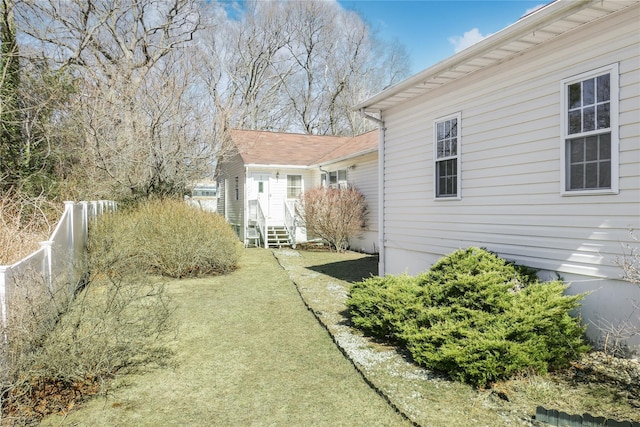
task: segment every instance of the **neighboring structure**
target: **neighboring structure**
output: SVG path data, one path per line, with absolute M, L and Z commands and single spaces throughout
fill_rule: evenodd
M 195 184 L 191 192 L 191 196 L 185 196 L 185 201 L 189 204 L 209 212 L 216 212 L 218 200 L 217 195 L 217 184 L 213 181 L 202 181 Z
M 256 244 L 263 246 L 295 245 L 307 240 L 306 232 L 296 217 L 294 205 L 304 191 L 320 185 L 354 185 L 363 193 L 368 205 L 367 223 L 361 235 L 349 242 L 352 249 L 368 252 L 377 252 L 377 208 L 378 204 L 377 171 L 378 132 L 374 131 L 354 137 L 341 137 L 240 130 L 232 130 L 229 134 L 237 152 L 218 164 L 218 210 L 234 228 L 245 245 Z
M 355 107 L 380 123 L 380 273 L 419 273 L 450 251 L 474 245 L 484 247 L 514 261 L 540 269 L 545 278 L 559 276 L 571 284 L 570 293 L 592 292 L 583 302 L 582 315 L 590 325 L 588 334 L 595 339 L 599 329 L 610 329 L 640 319 L 631 301 L 640 302 L 640 287 L 619 280 L 623 272 L 616 262 L 625 254 L 625 245 L 638 246 L 628 231 L 633 227 L 640 236 L 640 1 L 558 0 L 461 52 L 364 101 Z M 640 346 L 640 335 L 629 341 L 632 346 Z

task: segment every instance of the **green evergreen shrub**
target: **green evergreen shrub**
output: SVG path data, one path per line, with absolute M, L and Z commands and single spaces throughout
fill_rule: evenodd
M 579 320 L 570 316 L 569 312 L 577 307 L 582 296 L 563 296 L 566 286 L 560 281 L 539 283 L 529 268 L 517 266 L 484 249 L 469 248 L 457 251 L 441 259 L 428 271 L 415 277 L 403 276 L 390 276 L 383 278 L 372 278 L 354 285 L 350 291 L 347 303 L 355 326 L 372 335 L 389 338 L 407 348 L 416 363 L 449 374 L 452 378 L 478 386 L 483 386 L 524 371 L 541 373 L 567 365 L 569 361 L 589 349 L 584 340 L 584 328 L 580 326 Z
M 393 340 L 397 339 L 397 334 L 401 330 L 403 323 L 415 317 L 425 309 L 419 296 L 422 289 L 414 278 L 407 275 L 396 276 L 390 275 L 385 277 L 371 277 L 353 285 L 347 303 L 353 324 L 372 336 Z
M 226 273 L 237 269 L 242 246 L 233 230 L 220 215 L 203 211 L 188 205 L 184 201 L 172 199 L 145 201 L 122 212 L 100 218 L 92 228 L 89 247 L 93 262 L 107 265 L 116 265 L 124 269 L 132 269 L 174 278 L 195 277 L 211 274 Z

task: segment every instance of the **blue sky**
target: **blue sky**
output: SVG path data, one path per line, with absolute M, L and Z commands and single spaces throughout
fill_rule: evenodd
M 498 31 L 515 22 L 528 11 L 549 2 L 549 0 L 498 0 L 494 1 L 480 0 L 415 0 L 411 1 L 405 0 L 394 1 L 386 0 L 337 0 L 346 9 L 358 11 L 363 18 L 387 40 L 396 38 L 405 45 L 412 59 L 412 75 L 454 54 L 459 49 Z

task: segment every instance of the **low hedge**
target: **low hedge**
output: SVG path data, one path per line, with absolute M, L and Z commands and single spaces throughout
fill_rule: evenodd
M 203 211 L 187 204 L 183 200 L 165 199 L 147 201 L 118 213 L 100 218 L 91 228 L 89 248 L 92 265 L 102 264 L 118 266 L 125 269 L 132 269 L 174 278 L 195 277 L 212 274 L 227 273 L 237 268 L 242 246 L 237 236 L 223 217 L 217 214 Z
M 455 379 L 478 386 L 484 386 L 526 371 L 541 373 L 568 365 L 570 361 L 589 349 L 584 338 L 584 330 L 578 319 L 568 314 L 578 306 L 582 296 L 564 296 L 566 285 L 560 281 L 539 283 L 532 269 L 517 266 L 484 249 L 473 247 L 455 252 L 438 261 L 429 271 L 413 277 L 405 275 L 381 277 L 373 277 L 352 286 L 347 301 L 353 324 L 368 334 L 386 339 L 407 349 L 416 363 L 446 373 Z

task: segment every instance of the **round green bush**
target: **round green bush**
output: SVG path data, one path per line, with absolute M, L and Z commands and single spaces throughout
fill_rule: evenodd
M 563 294 L 566 287 L 561 281 L 539 283 L 531 269 L 517 266 L 486 250 L 474 247 L 457 251 L 441 259 L 428 271 L 416 277 L 402 276 L 388 276 L 384 278 L 372 278 L 354 285 L 350 291 L 347 303 L 355 326 L 372 335 L 387 338 L 407 348 L 416 363 L 446 373 L 455 379 L 478 386 L 484 386 L 524 371 L 544 373 L 551 369 L 563 367 L 588 349 L 584 337 L 584 330 L 578 319 L 568 314 L 577 307 L 582 296 L 567 296 Z
M 203 211 L 188 205 L 184 201 L 172 199 L 159 199 L 145 202 L 121 212 L 101 218 L 91 229 L 89 249 L 92 263 L 109 266 L 113 269 L 137 270 L 174 278 L 197 277 L 205 275 L 227 273 L 237 268 L 241 252 L 242 246 L 233 230 L 220 215 Z

